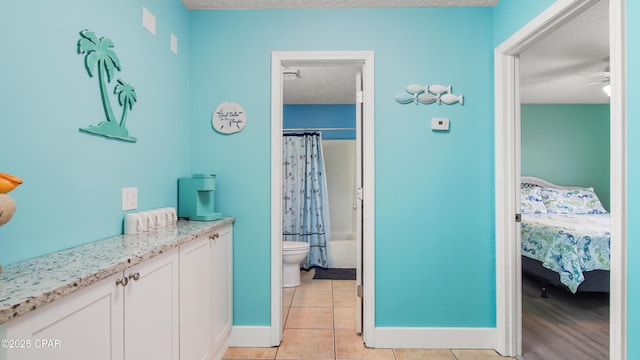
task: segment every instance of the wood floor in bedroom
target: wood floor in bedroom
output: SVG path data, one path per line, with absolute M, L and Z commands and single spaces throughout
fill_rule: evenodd
M 523 356 L 525 360 L 556 360 L 577 359 L 586 360 L 590 359 L 601 360 L 609 358 L 609 293 L 582 293 L 572 294 L 564 290 L 552 286 L 548 287 L 548 298 L 540 297 L 541 284 L 538 280 L 525 276 L 523 282 L 522 304 L 523 308 L 522 320 L 523 324 Z

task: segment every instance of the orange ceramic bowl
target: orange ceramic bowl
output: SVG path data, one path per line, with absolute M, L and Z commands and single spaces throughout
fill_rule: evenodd
M 22 183 L 21 179 L 12 175 L 4 173 L 0 173 L 0 193 L 7 193 L 11 191 L 16 188 L 16 187 Z

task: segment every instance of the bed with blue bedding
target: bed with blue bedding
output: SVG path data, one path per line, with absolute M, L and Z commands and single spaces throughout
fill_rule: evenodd
M 522 177 L 521 186 L 521 210 L 522 214 L 521 235 L 523 272 L 532 274 L 553 285 L 565 287 L 573 293 L 580 291 L 609 292 L 610 240 L 610 215 L 603 207 L 592 188 L 558 186 L 535 177 Z

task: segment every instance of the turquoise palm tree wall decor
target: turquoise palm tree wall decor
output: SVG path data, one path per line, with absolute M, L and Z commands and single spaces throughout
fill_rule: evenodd
M 132 110 L 134 104 L 137 100 L 137 95 L 133 86 L 120 79 L 117 80 L 117 84 L 114 89 L 114 94 L 117 95 L 119 104 L 122 108 L 122 114 L 119 122 L 117 121 L 112 108 L 107 89 L 107 83 L 110 83 L 114 76 L 116 70 L 121 70 L 120 61 L 115 53 L 112 49 L 114 46 L 110 39 L 104 37 L 98 38 L 91 30 L 85 30 L 80 31 L 80 38 L 77 45 L 78 54 L 85 54 L 85 67 L 90 77 L 97 76 L 104 112 L 106 119 L 98 124 L 79 129 L 80 131 L 111 138 L 132 142 L 136 142 L 137 138 L 129 135 L 126 125 L 128 111 Z
M 133 104 L 137 101 L 137 97 L 136 92 L 134 87 L 127 83 L 122 79 L 118 79 L 114 92 L 118 97 L 119 104 L 124 107 L 123 108 L 122 114 L 119 126 L 126 129 L 126 125 L 127 109 L 132 110 Z

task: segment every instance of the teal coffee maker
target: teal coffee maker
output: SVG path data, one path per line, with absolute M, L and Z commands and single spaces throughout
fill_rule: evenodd
M 216 176 L 213 174 L 195 174 L 190 178 L 178 178 L 178 185 L 179 189 L 178 196 L 178 216 L 185 219 L 205 221 L 220 219 L 223 213 L 215 212 L 214 200 L 215 186 L 215 180 Z

